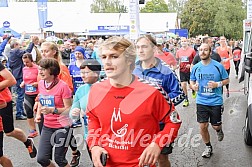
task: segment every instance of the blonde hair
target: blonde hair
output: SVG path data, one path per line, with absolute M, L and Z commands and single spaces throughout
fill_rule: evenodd
M 108 49 L 112 49 L 118 51 L 120 51 L 125 56 L 127 61 L 131 62 L 130 69 L 133 71 L 135 67 L 136 54 L 135 45 L 133 43 L 126 39 L 122 37 L 114 36 L 112 36 L 106 40 L 100 45 L 98 51 L 100 57 L 102 53 L 102 51 L 104 48 Z
M 56 43 L 52 42 L 46 42 L 48 41 L 44 42 L 40 45 L 42 46 L 46 46 L 51 50 L 55 50 L 56 52 L 54 56 L 54 57 L 59 63 L 60 64 L 64 64 L 62 60 L 61 52 L 60 52 L 58 47 Z

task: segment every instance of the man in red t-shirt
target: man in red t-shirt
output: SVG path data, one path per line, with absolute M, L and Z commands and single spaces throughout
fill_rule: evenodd
M 119 37 L 111 37 L 104 42 L 99 48 L 99 52 L 108 80 L 93 84 L 90 91 L 87 107 L 88 124 L 88 133 L 87 142 L 92 154 L 92 160 L 95 166 L 102 166 L 100 159 L 102 153 L 107 154 L 107 167 L 135 167 L 147 165 L 154 167 L 160 154 L 162 148 L 167 144 L 171 144 L 177 136 L 181 124 L 178 115 L 166 93 L 158 86 L 152 85 L 147 81 L 136 77 L 132 73 L 135 67 L 136 52 L 133 44 L 125 38 Z M 159 122 L 164 123 L 164 129 L 160 131 L 159 126 Z
M 195 50 L 191 47 L 189 47 L 189 44 L 186 38 L 184 37 L 182 37 L 181 40 L 181 46 L 182 46 L 176 53 L 176 59 L 179 60 L 179 67 L 180 79 L 183 90 L 186 96 L 185 95 L 185 100 L 183 104 L 183 107 L 187 107 L 189 104 L 187 88 L 187 82 L 189 85 L 190 77 L 190 68 L 193 60 L 196 54 Z M 196 94 L 193 90 L 193 97 L 196 97 Z

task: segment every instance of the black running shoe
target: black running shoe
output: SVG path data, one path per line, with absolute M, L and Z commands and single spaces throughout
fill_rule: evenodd
M 35 158 L 37 154 L 37 150 L 34 144 L 33 139 L 29 138 L 28 137 L 28 141 L 29 139 L 31 144 L 27 147 L 29 154 L 31 158 Z
M 78 150 L 76 154 L 72 154 L 72 159 L 70 165 L 71 167 L 75 167 L 79 165 L 80 158 L 81 154 L 79 150 Z

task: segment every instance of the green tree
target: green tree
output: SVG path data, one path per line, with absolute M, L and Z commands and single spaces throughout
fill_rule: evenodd
M 150 0 L 152 1 L 148 1 L 145 5 L 145 6 L 140 9 L 140 12 L 143 13 L 167 13 L 168 11 L 168 7 L 164 0 Z
M 125 7 L 120 0 L 94 0 L 90 7 L 91 7 L 91 12 L 94 13 L 126 13 L 127 11 L 126 5 Z
M 243 21 L 245 18 L 246 12 L 244 8 L 243 9 L 243 5 L 242 1 L 238 0 L 223 0 L 219 3 L 222 3 L 219 7 L 217 12 L 215 16 L 214 23 L 214 30 L 216 34 L 221 35 L 227 36 L 229 38 L 242 38 L 243 32 L 242 34 L 243 28 Z
M 179 16 L 181 13 L 183 8 L 185 3 L 186 3 L 187 0 L 168 0 L 168 5 L 167 3 L 168 9 L 168 11 L 171 13 L 177 13 Z
M 168 7 L 168 11 L 172 13 L 177 13 L 178 11 L 178 4 L 177 0 L 169 0 L 167 5 Z
M 245 17 L 245 11 L 243 3 L 239 0 L 222 0 L 218 1 L 214 0 L 188 0 L 183 9 L 181 16 L 181 28 L 187 28 L 191 36 L 202 35 L 207 34 L 211 36 L 219 36 L 224 35 L 230 38 L 242 38 L 242 28 L 243 30 L 242 22 Z

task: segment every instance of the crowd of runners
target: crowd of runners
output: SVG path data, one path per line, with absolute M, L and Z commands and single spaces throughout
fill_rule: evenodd
M 190 105 L 189 96 L 196 100 L 196 113 L 202 139 L 206 146 L 201 156 L 205 158 L 210 158 L 213 152 L 208 130 L 209 122 L 215 130 L 219 141 L 223 141 L 224 135 L 222 128 L 223 94 L 230 98 L 229 78 L 231 63 L 234 63 L 236 79 L 238 78 L 242 41 L 227 40 L 225 36 L 217 37 L 202 36 L 188 39 L 184 37 L 166 40 L 160 39 L 150 34 L 146 34 L 139 37 L 135 42 L 123 37 L 113 36 L 106 39 L 101 38 L 82 40 L 75 38 L 66 39 L 63 44 L 58 44 L 54 41 L 47 41 L 36 36 L 31 36 L 30 40 L 16 39 L 9 35 L 5 35 L 0 45 L 0 139 L 0 164 L 5 167 L 13 166 L 11 161 L 3 152 L 3 134 L 13 137 L 24 143 L 31 158 L 36 158 L 38 163 L 42 166 L 55 167 L 78 166 L 82 155 L 72 129 L 83 126 L 84 132 L 84 138 L 87 144 L 89 155 L 95 167 L 110 166 L 126 167 L 141 166 L 149 166 L 170 167 L 169 155 L 171 153 L 182 122 L 176 109 L 176 105 L 181 105 L 185 108 Z M 26 136 L 24 130 L 14 127 L 14 119 L 19 120 L 26 120 L 30 135 Z M 69 147 L 72 154 L 71 160 L 65 159 Z M 39 136 L 39 145 L 35 146 L 33 138 Z M 15 102 L 16 112 L 13 116 L 13 108 Z M 16 95 L 16 102 L 11 98 Z M 71 140 L 66 140 L 69 136 Z

